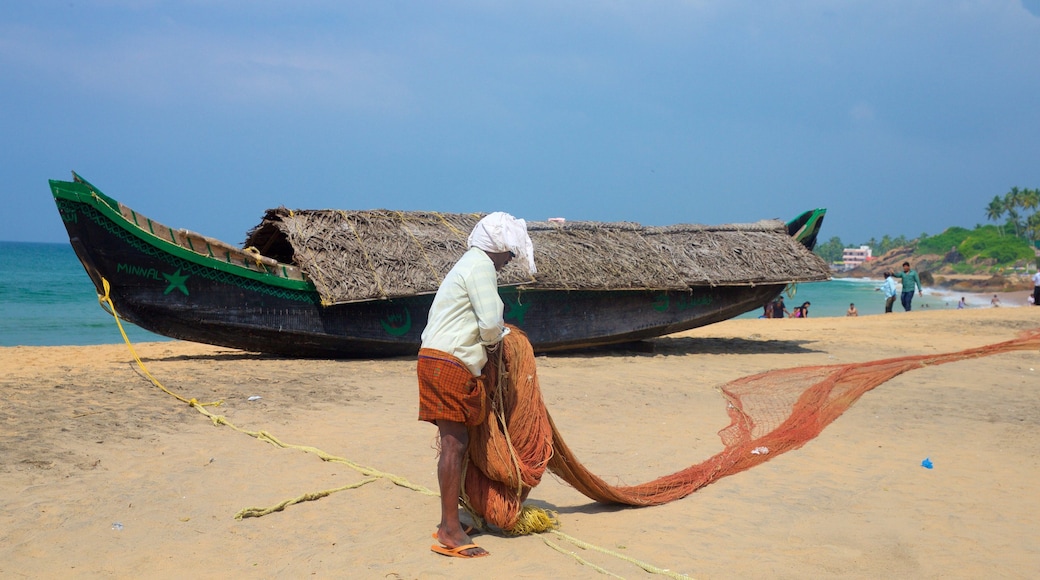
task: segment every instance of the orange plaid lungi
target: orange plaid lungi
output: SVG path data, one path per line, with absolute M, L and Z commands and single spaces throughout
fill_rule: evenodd
M 419 420 L 435 423 L 439 419 L 462 423 L 468 426 L 479 425 L 485 418 L 485 398 L 484 375 L 474 376 L 466 365 L 457 358 L 447 353 L 433 349 L 422 348 L 419 352 L 417 368 L 419 388 Z

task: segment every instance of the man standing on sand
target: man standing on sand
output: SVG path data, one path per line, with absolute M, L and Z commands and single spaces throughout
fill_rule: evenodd
M 1040 306 L 1040 269 L 1038 272 L 1033 275 L 1032 280 L 1034 285 L 1033 294 L 1033 306 Z
M 435 537 L 439 544 L 431 546 L 432 551 L 452 557 L 469 558 L 487 556 L 487 551 L 473 543 L 467 531 L 462 528 L 459 517 L 459 502 L 463 473 L 463 461 L 469 445 L 468 426 L 478 425 L 485 419 L 484 406 L 485 391 L 483 369 L 488 357 L 487 352 L 495 350 L 508 332 L 503 316 L 504 305 L 498 293 L 497 273 L 518 255 L 526 256 L 531 274 L 535 273 L 533 246 L 523 221 L 501 211 L 486 216 L 477 223 L 468 239 L 469 248 L 444 278 L 433 300 L 418 357 L 417 371 L 419 384 L 419 420 L 432 422 L 438 426 L 440 449 L 437 472 L 440 495 L 441 518 Z
M 923 294 L 923 290 L 918 273 L 910 268 L 909 261 L 902 264 L 903 271 L 892 274 L 901 279 L 902 285 L 901 303 L 905 311 L 909 312 L 911 309 L 911 304 L 915 289 L 919 291 L 921 297 Z
M 876 289 L 883 292 L 886 299 L 885 304 L 885 313 L 891 313 L 897 292 L 895 279 L 891 271 L 884 272 L 885 281 L 880 288 Z

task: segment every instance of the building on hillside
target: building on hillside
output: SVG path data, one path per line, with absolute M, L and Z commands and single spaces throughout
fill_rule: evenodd
M 843 251 L 843 267 L 846 271 L 855 268 L 872 259 L 872 249 L 868 245 L 864 245 L 857 248 L 845 248 Z

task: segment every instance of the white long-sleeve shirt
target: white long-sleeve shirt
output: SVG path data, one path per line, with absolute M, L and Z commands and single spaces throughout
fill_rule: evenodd
M 469 249 L 448 273 L 438 289 L 430 310 L 427 325 L 422 334 L 422 348 L 430 348 L 451 354 L 461 360 L 475 376 L 480 375 L 487 359 L 485 345 L 495 344 L 502 340 L 507 331 L 504 325 L 503 312 L 504 306 L 497 289 L 497 275 L 494 264 L 484 251 L 474 247 Z
M 886 298 L 896 296 L 897 292 L 896 283 L 894 277 L 888 276 L 880 289 L 881 289 L 884 294 Z

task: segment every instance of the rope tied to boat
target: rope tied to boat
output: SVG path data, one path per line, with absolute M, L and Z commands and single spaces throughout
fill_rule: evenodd
M 193 407 L 201 409 L 207 406 L 218 406 L 223 402 L 221 401 L 206 403 L 201 403 L 193 398 L 189 399 L 172 392 L 150 373 L 136 352 L 127 335 L 118 315 L 114 304 L 111 298 L 111 286 L 107 278 L 101 277 L 104 293 L 98 295 L 98 300 L 114 317 L 120 332 L 133 357 L 142 373 L 156 386 L 168 394 Z
M 248 246 L 250 247 L 243 248 L 242 252 L 248 256 L 254 259 L 255 263 L 258 268 L 263 268 L 266 272 L 266 270 L 261 259 L 262 255 L 258 249 L 254 246 Z

